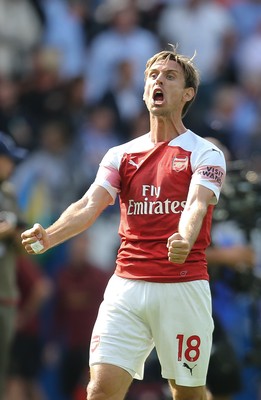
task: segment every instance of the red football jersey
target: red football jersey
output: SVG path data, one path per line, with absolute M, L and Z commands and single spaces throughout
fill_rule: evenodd
M 210 242 L 211 219 L 214 204 L 218 201 L 220 191 L 225 175 L 225 160 L 222 152 L 210 142 L 189 131 L 168 142 L 152 143 L 149 134 L 144 135 L 120 146 L 110 149 L 101 162 L 95 183 L 107 189 L 114 199 L 119 194 L 121 217 L 119 232 L 121 242 L 116 261 L 116 275 L 126 278 L 160 282 L 177 282 L 204 279 L 208 279 L 207 265 L 205 251 Z M 180 216 L 185 206 L 188 193 L 191 185 L 201 184 L 213 191 L 213 204 L 209 206 L 208 211 L 197 239 L 185 263 L 181 264 L 174 264 L 168 260 L 167 240 L 173 233 L 177 232 Z

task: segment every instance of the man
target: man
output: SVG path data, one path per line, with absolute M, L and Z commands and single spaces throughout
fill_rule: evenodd
M 142 379 L 145 360 L 155 345 L 162 368 L 162 376 L 169 380 L 173 399 L 185 400 L 202 400 L 206 399 L 205 384 L 212 338 L 213 325 L 205 250 L 210 240 L 210 228 L 213 205 L 217 202 L 225 173 L 225 163 L 223 153 L 214 145 L 185 128 L 182 119 L 197 92 L 199 81 L 198 73 L 191 59 L 178 54 L 173 50 L 160 52 L 149 59 L 146 65 L 144 99 L 150 114 L 150 132 L 129 142 L 109 150 L 102 161 L 94 183 L 80 200 L 70 206 L 53 225 L 45 229 L 38 223 L 22 234 L 22 243 L 29 254 L 45 251 L 90 227 L 107 206 L 113 204 L 118 192 L 120 200 L 121 218 L 119 229 L 121 244 L 118 252 L 115 273 L 108 283 L 93 332 L 90 349 L 90 380 L 87 390 L 87 400 L 105 399 L 116 400 L 123 399 L 133 378 Z
M 14 189 L 9 180 L 17 161 L 21 160 L 25 154 L 23 149 L 17 148 L 12 139 L 4 133 L 0 132 L 0 400 L 3 400 L 4 387 L 6 378 L 6 374 L 9 358 L 11 341 L 14 333 L 15 323 L 16 306 L 18 297 L 16 282 L 16 249 L 17 229 L 22 221 L 18 207 L 15 194 Z

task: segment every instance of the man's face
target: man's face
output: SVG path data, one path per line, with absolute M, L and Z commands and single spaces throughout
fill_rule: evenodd
M 191 88 L 185 88 L 185 82 L 182 67 L 176 62 L 172 60 L 161 60 L 154 63 L 149 70 L 146 79 L 143 98 L 149 111 L 153 115 L 161 116 L 176 112 L 181 115 L 184 104 L 192 98 L 194 94 L 194 90 Z

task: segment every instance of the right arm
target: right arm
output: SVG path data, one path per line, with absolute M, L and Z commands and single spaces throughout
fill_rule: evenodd
M 22 233 L 22 243 L 26 251 L 30 254 L 34 254 L 31 244 L 39 241 L 43 248 L 39 253 L 43 253 L 49 249 L 65 241 L 89 228 L 96 220 L 105 208 L 112 202 L 112 198 L 108 191 L 102 187 L 94 184 L 89 189 L 81 199 L 76 202 L 71 204 L 51 226 L 45 229 L 39 224 L 36 224 L 31 228 Z

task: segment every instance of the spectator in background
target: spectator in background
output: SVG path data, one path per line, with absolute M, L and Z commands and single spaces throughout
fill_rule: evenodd
M 88 110 L 84 123 L 78 132 L 79 142 L 79 151 L 78 156 L 82 157 L 80 168 L 81 168 L 84 176 L 83 185 L 86 185 L 87 182 L 92 182 L 96 174 L 99 163 L 101 159 L 110 147 L 119 144 L 119 134 L 116 130 L 116 120 L 115 115 L 111 108 L 111 107 L 101 104 L 97 104 Z
M 256 130 L 251 138 L 250 148 L 249 150 L 250 158 L 249 156 L 250 166 L 249 164 L 250 169 L 254 171 L 257 175 L 255 180 L 254 181 L 258 184 L 260 185 L 261 181 L 261 118 L 259 118 L 259 121 L 257 125 Z M 261 259 L 260 261 L 260 269 L 261 267 Z
M 232 60 L 236 37 L 236 33 L 232 18 L 224 7 L 212 0 L 207 1 L 203 0 L 188 0 L 176 6 L 171 3 L 163 8 L 159 17 L 158 24 L 158 32 L 163 41 L 167 43 L 177 43 L 178 47 L 183 54 L 192 57 L 196 53 L 194 60 L 201 74 L 201 83 L 199 89 L 199 95 L 191 111 L 190 121 L 193 125 L 193 130 L 197 129 L 197 124 L 202 114 L 208 107 L 217 84 L 227 73 L 227 68 L 231 68 L 230 64 Z
M 12 178 L 13 183 L 15 184 L 20 205 L 28 221 L 34 220 L 36 215 L 44 222 L 48 217 L 48 221 L 54 220 L 60 213 L 64 206 L 75 200 L 75 198 L 81 189 L 83 183 L 79 182 L 81 178 L 78 173 L 77 163 L 75 163 L 76 158 L 73 140 L 70 129 L 66 120 L 51 119 L 46 121 L 41 127 L 40 138 L 40 147 L 29 155 L 25 161 L 17 168 Z
M 242 39 L 237 48 L 236 57 L 236 63 L 239 75 L 244 74 L 257 74 L 257 73 L 261 74 L 261 7 L 260 9 L 259 16 L 259 20 L 256 24 L 255 30 L 250 34 Z
M 84 233 L 70 240 L 68 250 L 68 258 L 57 277 L 57 282 L 55 298 L 54 327 L 54 331 L 56 335 L 58 348 L 60 347 L 62 354 L 59 371 L 61 391 L 72 400 L 75 390 L 80 390 L 81 384 L 81 380 L 84 374 L 87 381 L 88 357 L 89 345 L 92 329 L 98 310 L 99 305 L 102 299 L 105 287 L 109 278 L 109 274 L 89 262 L 87 257 L 88 251 L 88 235 Z M 86 388 L 86 381 L 82 389 L 85 394 Z
M 39 132 L 41 125 L 51 118 L 61 118 L 65 113 L 66 105 L 65 82 L 60 75 L 60 66 L 61 60 L 58 51 L 54 49 L 45 47 L 39 47 L 32 53 L 32 71 L 24 80 L 22 87 L 20 101 L 26 112 L 31 116 L 33 123 L 36 143 L 39 147 Z
M 230 83 L 226 83 L 220 84 L 213 94 L 211 102 L 197 125 L 202 137 L 205 137 L 210 135 L 221 142 L 221 144 L 227 147 L 233 160 L 240 159 L 249 159 L 253 150 L 253 142 L 255 142 L 260 130 L 261 92 L 261 70 L 260 73 L 252 73 L 244 74 L 238 77 L 240 84 Z
M 93 101 L 99 101 L 107 90 L 111 87 L 111 82 L 115 82 L 118 71 L 116 67 L 120 62 L 128 60 L 133 65 L 134 81 L 135 89 L 142 93 L 144 82 L 144 70 L 147 59 L 159 49 L 159 40 L 155 34 L 139 25 L 139 15 L 138 10 L 134 3 L 130 0 L 124 0 L 120 1 L 114 0 L 106 0 L 97 8 L 96 13 L 97 21 L 106 25 L 104 31 L 100 33 L 92 40 L 88 54 L 88 67 L 86 72 L 88 81 L 87 90 L 87 95 Z
M 70 80 L 67 82 L 65 91 L 66 97 L 66 115 L 70 122 L 71 127 L 73 132 L 78 132 L 80 128 L 83 124 L 86 118 L 87 110 L 88 103 L 85 98 L 85 80 L 83 76 L 80 76 Z
M 42 45 L 45 47 L 54 49 L 60 55 L 59 74 L 64 79 L 70 79 L 83 74 L 84 66 L 84 61 L 86 49 L 86 42 L 83 24 L 85 13 L 85 7 L 84 2 L 79 2 L 59 0 L 41 0 L 41 4 L 43 9 L 46 20 L 45 28 L 42 40 Z
M 102 99 L 102 103 L 105 104 L 113 110 L 117 119 L 117 123 L 116 125 L 118 130 L 121 134 L 122 139 L 129 139 L 130 129 L 133 121 L 137 118 L 144 106 L 144 104 L 141 99 L 143 95 L 135 88 L 135 80 L 133 68 L 133 64 L 128 60 L 119 61 L 118 72 L 115 77 L 115 82 L 110 83 L 110 86 Z
M 17 236 L 17 230 L 22 221 L 21 214 L 17 204 L 14 187 L 10 182 L 10 178 L 14 170 L 17 161 L 20 161 L 24 156 L 22 149 L 17 148 L 15 144 L 10 137 L 0 132 L 0 399 L 3 400 L 3 397 L 10 352 L 10 348 L 15 329 L 16 308 L 18 299 L 18 291 L 16 281 L 17 241 L 15 240 Z
M 261 96 L 261 68 L 260 71 L 244 73 L 239 76 L 239 87 L 242 94 L 235 109 L 233 129 L 231 132 L 231 147 L 236 158 L 241 159 L 248 159 L 251 155 L 251 143 L 254 137 L 260 128 Z
M 139 132 L 144 131 L 144 132 L 149 131 L 149 118 L 146 110 L 142 110 L 138 116 L 132 122 L 130 132 L 130 138 L 133 139 L 139 136 Z
M 40 42 L 43 29 L 42 22 L 34 7 L 29 0 L 1 0 L 0 5 L 0 73 L 9 76 L 15 74 L 22 75 L 30 71 L 30 57 L 33 50 Z
M 212 243 L 206 252 L 209 268 L 215 326 L 213 346 L 209 366 L 207 383 L 211 393 L 210 400 L 250 400 L 258 400 L 258 381 L 261 375 L 260 370 L 254 363 L 247 361 L 249 351 L 257 351 L 255 339 L 256 332 L 252 329 L 257 321 L 258 325 L 258 316 L 254 314 L 260 306 L 257 302 L 255 291 L 255 269 L 257 265 L 256 251 L 251 237 L 256 223 L 255 213 L 258 205 L 247 212 L 248 204 L 247 196 L 241 198 L 239 194 L 240 189 L 244 185 L 250 189 L 251 185 L 244 177 L 246 173 L 246 165 L 232 160 L 229 152 L 218 139 L 206 138 L 222 149 L 226 157 L 227 165 L 227 175 L 219 203 L 214 212 L 212 231 Z M 240 212 L 236 211 L 237 198 L 240 204 Z M 256 195 L 252 193 L 251 197 Z
M 1 130 L 9 134 L 15 141 L 18 145 L 29 150 L 32 150 L 36 144 L 34 125 L 34 119 L 29 110 L 26 110 L 23 104 L 20 100 L 22 85 L 21 80 L 13 77 L 8 77 L 3 74 L 0 78 L 0 130 Z
M 40 312 L 41 308 L 50 295 L 52 288 L 50 281 L 44 275 L 37 263 L 24 254 L 18 256 L 16 273 L 17 279 L 17 285 L 19 293 L 19 298 L 16 321 L 16 331 L 11 349 L 10 364 L 7 382 L 6 400 L 42 400 L 43 396 L 39 387 L 38 380 L 42 362 L 42 343 L 40 327 Z
M 210 360 L 209 379 L 209 386 L 213 393 L 213 400 L 218 399 L 223 395 L 225 399 L 229 399 L 252 400 L 258 400 L 258 388 L 260 377 L 260 367 L 248 359 L 248 354 L 255 350 L 256 331 L 252 330 L 255 323 L 259 324 L 258 320 L 253 321 L 254 314 L 253 309 L 257 310 L 260 304 L 256 302 L 255 293 L 253 289 L 255 284 L 251 277 L 255 266 L 255 251 L 249 240 L 245 227 L 241 225 L 241 221 L 236 221 L 230 216 L 224 221 L 214 221 L 212 232 L 213 243 L 206 253 L 210 270 L 212 295 L 213 299 L 213 311 L 216 321 L 216 325 L 220 325 L 224 333 L 220 335 L 220 330 L 214 338 L 213 355 L 213 366 Z M 226 337 L 236 357 L 235 358 L 224 342 Z M 245 205 L 242 201 L 242 216 L 245 212 Z M 230 213 L 227 207 L 226 212 Z
M 249 36 L 250 36 L 255 32 L 257 27 L 260 23 L 261 11 L 261 0 L 244 0 L 236 1 L 234 0 L 228 9 L 228 10 L 234 21 L 234 25 L 237 31 L 238 35 L 239 41 L 243 40 Z
M 41 3 L 41 0 L 29 0 L 29 2 L 37 14 L 44 28 L 46 20 L 45 17 Z
M 223 5 L 223 6 L 228 7 L 232 5 L 236 4 L 242 0 L 216 0 L 218 4 L 219 3 Z
M 226 83 L 220 85 L 213 95 L 212 101 L 201 120 L 199 129 L 201 133 L 201 136 L 206 137 L 210 136 L 218 141 L 219 145 L 224 146 L 230 154 L 231 159 L 236 159 L 235 150 L 233 141 L 234 137 L 236 138 L 238 133 L 236 130 L 236 121 L 239 107 L 242 111 L 241 103 L 244 102 L 244 93 L 238 85 L 232 84 L 224 84 Z

